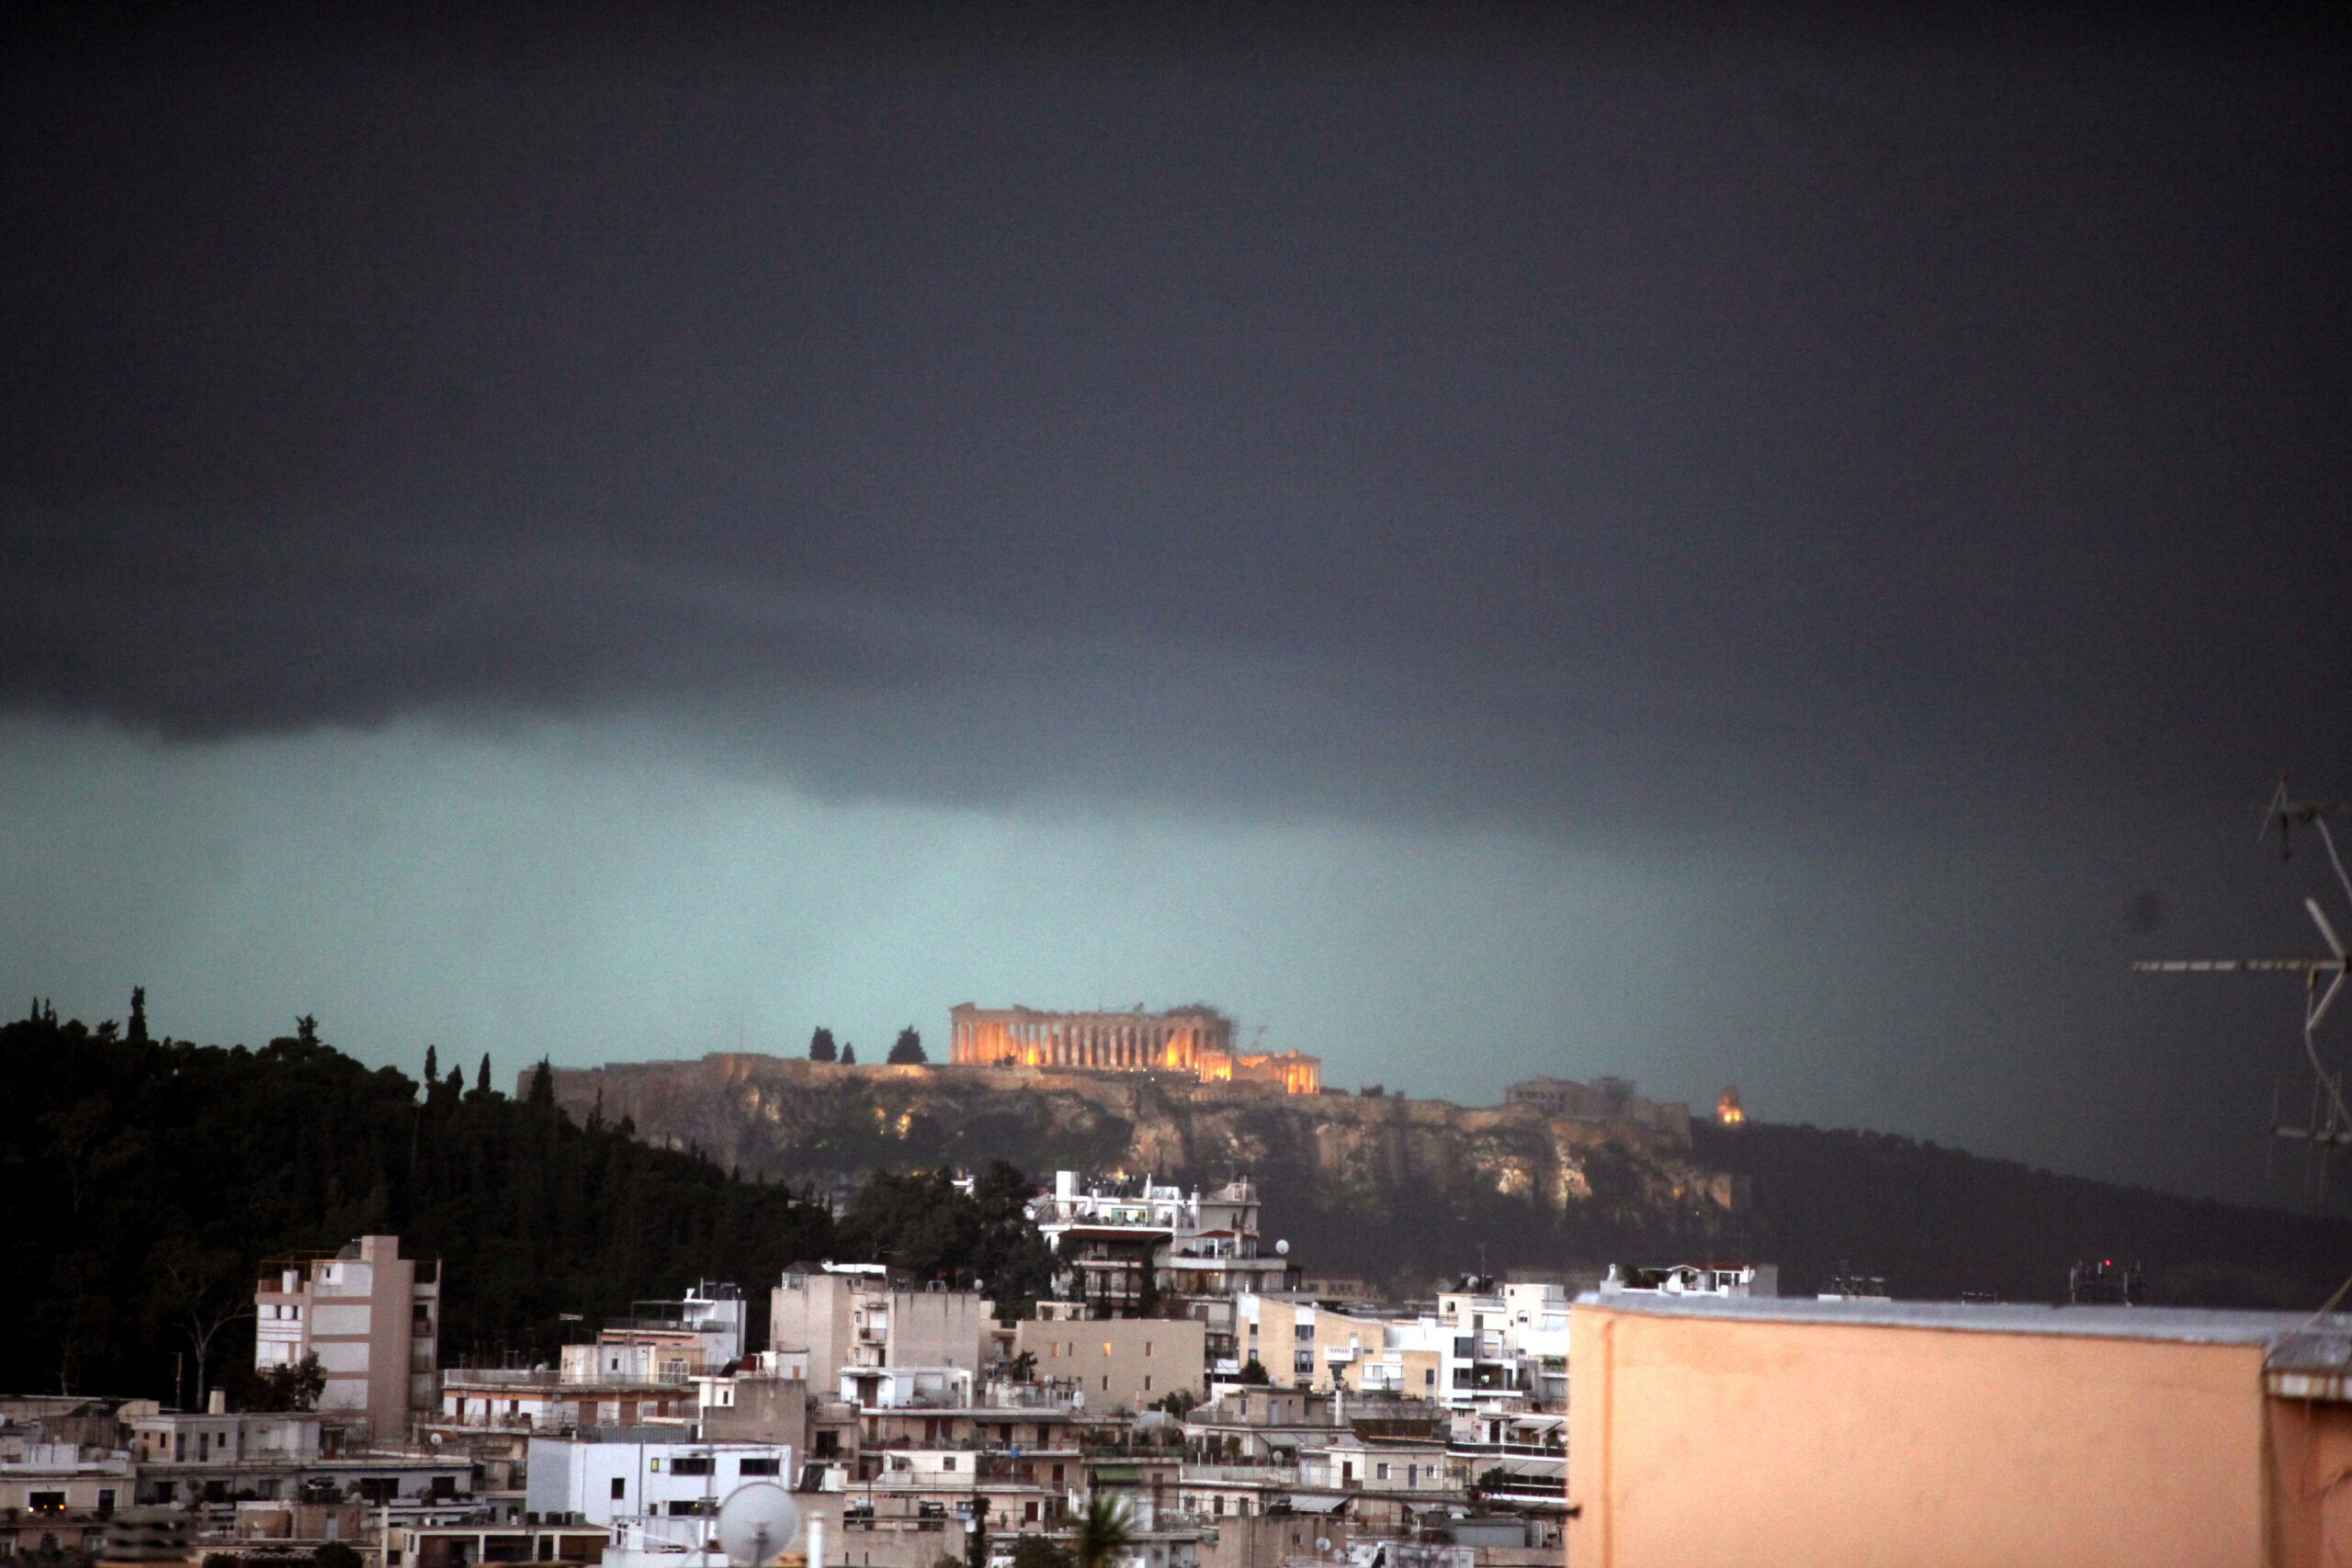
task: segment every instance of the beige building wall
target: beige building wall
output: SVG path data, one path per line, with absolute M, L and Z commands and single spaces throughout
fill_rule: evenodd
M 435 1415 L 438 1404 L 437 1342 L 439 1286 L 437 1261 L 401 1258 L 397 1236 L 368 1235 L 330 1258 L 307 1257 L 268 1261 L 256 1289 L 256 1367 L 266 1370 L 316 1355 L 326 1382 L 317 1407 L 322 1412 L 362 1416 L 371 1440 L 405 1441 L 412 1418 Z
M 891 1289 L 879 1275 L 789 1270 L 771 1293 L 770 1349 L 807 1352 L 808 1386 L 828 1395 L 838 1389 L 841 1371 L 851 1367 L 953 1367 L 978 1373 L 987 1365 L 987 1349 L 994 1325 L 993 1303 L 971 1292 Z
M 1120 1319 L 1087 1322 L 1023 1321 L 1016 1325 L 1015 1350 L 1035 1356 L 1039 1379 L 1075 1381 L 1085 1393 L 1088 1410 L 1122 1407 L 1135 1411 L 1180 1390 L 1200 1397 L 1204 1384 L 1205 1325 L 1197 1320 Z
M 1247 1293 L 1237 1300 L 1238 1358 L 1245 1364 L 1255 1354 L 1268 1374 L 1271 1387 L 1328 1389 L 1335 1383 L 1356 1391 L 1362 1389 L 1364 1366 L 1383 1355 L 1385 1329 L 1381 1320 L 1330 1311 L 1311 1302 L 1296 1302 Z M 1431 1394 L 1436 1391 L 1416 1385 L 1403 1392 Z
M 2265 1553 L 2269 1498 L 2262 1345 L 1647 1313 L 1580 1305 L 1572 1310 L 1573 1359 L 1567 1547 L 1569 1568 L 1702 1568 L 1708 1564 L 1963 1564 L 1970 1568 L 2080 1562 L 2205 1568 L 2286 1561 Z

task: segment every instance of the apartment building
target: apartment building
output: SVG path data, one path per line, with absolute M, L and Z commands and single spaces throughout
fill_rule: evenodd
M 699 1517 L 715 1512 L 717 1503 L 749 1481 L 764 1480 L 790 1485 L 794 1456 L 788 1445 L 756 1442 L 692 1442 L 672 1428 L 591 1428 L 569 1437 L 534 1437 L 529 1443 L 526 1511 L 542 1519 L 578 1520 L 611 1528 L 637 1517 Z
M 1077 1171 L 1058 1171 L 1053 1191 L 1032 1200 L 1028 1213 L 1061 1264 L 1060 1293 L 1112 1316 L 1142 1310 L 1150 1296 L 1217 1297 L 1295 1287 L 1299 1273 L 1280 1247 L 1262 1247 L 1260 1234 L 1261 1196 L 1246 1176 L 1214 1190 L 1191 1192 L 1145 1178 L 1136 1182 L 1082 1183 Z
M 647 1347 L 665 1364 L 691 1359 L 696 1371 L 718 1371 L 743 1359 L 748 1351 L 746 1304 L 736 1284 L 703 1280 L 688 1289 L 682 1299 L 635 1302 L 628 1317 L 606 1320 L 599 1333 L 597 1344 L 608 1347 Z
M 775 1352 L 806 1354 L 806 1380 L 813 1388 L 838 1388 L 842 1371 L 852 1368 L 952 1367 L 976 1371 L 982 1367 L 993 1320 L 993 1303 L 976 1292 L 914 1284 L 901 1278 L 894 1280 L 882 1265 L 827 1263 L 789 1268 L 771 1294 L 770 1340 Z
M 1362 1389 L 1366 1368 L 1374 1367 L 1387 1344 L 1388 1324 L 1379 1317 L 1340 1312 L 1312 1299 L 1252 1293 L 1238 1297 L 1235 1304 L 1239 1360 L 1245 1366 L 1253 1359 L 1263 1369 L 1272 1387 Z M 1389 1387 L 1383 1392 L 1416 1393 L 1430 1392 L 1424 1387 Z
M 368 1235 L 331 1255 L 302 1255 L 266 1261 L 254 1294 L 257 1316 L 255 1364 L 259 1371 L 297 1364 L 315 1354 L 327 1381 L 317 1408 L 333 1421 L 356 1427 L 367 1441 L 404 1441 L 413 1418 L 432 1415 L 438 1404 L 437 1353 L 440 1289 L 438 1259 L 401 1258 L 397 1236 Z
M 1071 1382 L 1084 1397 L 1082 1408 L 1090 1411 L 1138 1410 L 1180 1391 L 1198 1399 L 1204 1391 L 1205 1325 L 1192 1319 L 1127 1318 L 1087 1321 L 1023 1321 L 1015 1325 L 1014 1352 L 1033 1357 L 1037 1379 L 1049 1383 Z

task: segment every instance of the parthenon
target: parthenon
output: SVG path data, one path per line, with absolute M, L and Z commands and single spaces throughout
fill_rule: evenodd
M 1320 1089 L 1320 1059 L 1297 1053 L 1237 1055 L 1233 1049 L 1233 1021 L 1209 1007 L 1187 1007 L 1155 1014 L 1135 1011 L 1049 1012 L 1021 1007 L 987 1010 L 968 1002 L 951 1009 L 951 1061 L 956 1065 L 1030 1066 L 1116 1072 L 1174 1072 L 1204 1080 L 1272 1083 L 1291 1093 L 1315 1093 Z

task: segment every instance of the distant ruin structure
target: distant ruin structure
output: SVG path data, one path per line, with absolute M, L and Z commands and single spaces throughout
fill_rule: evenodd
M 1598 1077 L 1589 1085 L 1555 1077 L 1542 1077 L 1509 1085 L 1505 1103 L 1532 1105 L 1550 1116 L 1600 1122 L 1623 1122 L 1666 1132 L 1688 1140 L 1690 1116 L 1686 1103 L 1656 1102 L 1639 1097 L 1634 1080 L 1612 1077 Z
M 989 1010 L 968 1002 L 951 1008 L 951 1063 L 967 1066 L 1022 1066 L 1123 1073 L 1175 1072 L 1204 1082 L 1261 1083 L 1293 1094 L 1312 1094 L 1320 1090 L 1320 1058 L 1295 1052 L 1266 1055 L 1238 1054 L 1233 1047 L 1233 1021 L 1212 1007 L 1193 1006 L 1156 1013 L 1131 1011 L 1053 1012 L 1021 1007 Z

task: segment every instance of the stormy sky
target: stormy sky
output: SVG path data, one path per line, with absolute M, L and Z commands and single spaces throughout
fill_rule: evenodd
M 1620 1074 L 1695 1102 L 1736 1081 L 1756 1115 L 1898 1131 L 2089 1174 L 2257 1197 L 2273 1077 L 2304 1087 L 2294 982 L 2134 977 L 2137 955 L 2316 950 L 2302 896 L 2352 914 L 2311 837 L 2286 864 L 2255 833 L 2271 787 L 2352 794 L 2347 320 L 2352 57 L 2341 15 L 1453 8 L 799 7 L 78 10 L 17 17 L 0 69 L 0 990 L 98 1019 L 146 984 L 159 1032 L 257 1043 L 307 1010 L 365 1059 L 572 1063 L 804 1045 L 821 1021 L 875 1058 L 906 1022 L 941 1044 L 949 1004 L 1226 1006 L 1265 1047 L 1320 1053 L 1331 1080 L 1486 1102 L 1519 1076 Z

